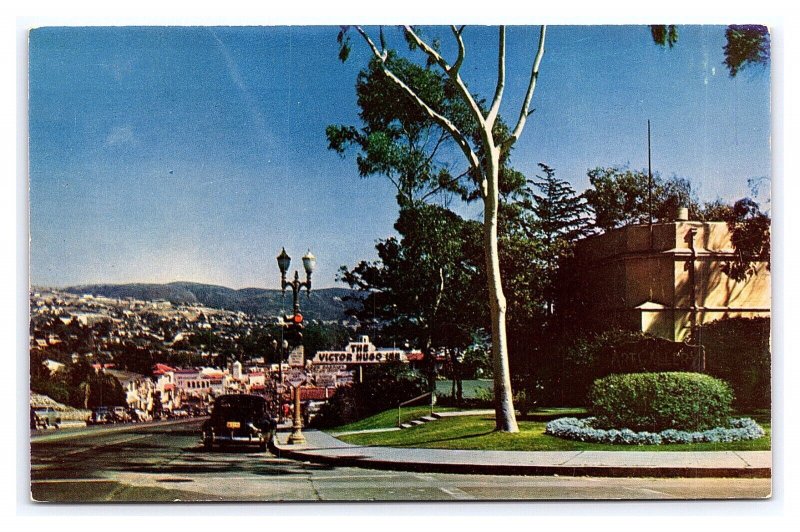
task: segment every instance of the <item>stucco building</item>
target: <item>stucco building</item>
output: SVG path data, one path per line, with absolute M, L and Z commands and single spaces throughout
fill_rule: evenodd
M 587 238 L 578 243 L 562 305 L 568 305 L 570 315 L 584 326 L 600 329 L 615 327 L 646 332 L 674 341 L 683 341 L 690 335 L 692 328 L 724 318 L 741 317 L 770 317 L 770 273 L 766 263 L 755 263 L 755 273 L 740 282 L 724 273 L 724 266 L 734 255 L 729 227 L 723 222 L 686 221 L 684 212 L 677 221 L 650 225 L 632 225 Z

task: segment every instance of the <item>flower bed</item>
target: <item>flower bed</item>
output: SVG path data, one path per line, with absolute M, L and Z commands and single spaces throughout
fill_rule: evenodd
M 702 431 L 696 431 L 692 432 L 669 429 L 657 433 L 649 432 L 635 432 L 627 428 L 619 429 L 601 429 L 592 427 L 596 419 L 592 417 L 581 419 L 568 417 L 557 419 L 548 423 L 545 430 L 546 434 L 566 439 L 588 442 L 610 444 L 648 445 L 729 442 L 757 439 L 765 435 L 763 428 L 750 418 L 731 419 L 728 427 L 718 427 Z

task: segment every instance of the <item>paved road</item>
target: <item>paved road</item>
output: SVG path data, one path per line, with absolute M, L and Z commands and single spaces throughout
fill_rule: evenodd
M 414 500 L 527 499 L 642 499 L 764 497 L 770 493 L 770 481 L 766 479 L 622 479 L 579 477 L 544 477 L 426 474 L 343 468 L 297 462 L 250 450 L 205 452 L 199 444 L 199 419 L 184 423 L 130 427 L 37 436 L 31 446 L 31 492 L 34 500 L 58 502 L 181 501 L 293 501 Z

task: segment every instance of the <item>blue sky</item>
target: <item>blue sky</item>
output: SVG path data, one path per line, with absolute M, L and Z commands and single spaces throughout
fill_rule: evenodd
M 310 247 L 318 258 L 317 286 L 333 286 L 337 267 L 375 256 L 374 242 L 391 234 L 397 211 L 391 185 L 381 178 L 359 179 L 353 156 L 343 159 L 328 150 L 324 130 L 328 124 L 357 124 L 354 84 L 358 70 L 367 62 L 367 51 L 357 39 L 350 60 L 343 64 L 337 60 L 336 27 L 233 28 L 46 28 L 32 32 L 30 42 L 30 169 L 31 283 L 58 286 L 95 282 L 160 282 L 187 280 L 232 286 L 277 287 L 276 255 L 284 245 L 299 267 L 299 257 Z M 667 51 L 652 44 L 646 26 L 551 27 L 531 119 L 513 154 L 513 166 L 533 177 L 538 162 L 545 162 L 581 191 L 587 184 L 586 169 L 613 165 L 646 166 L 646 120 L 653 121 L 653 169 L 663 175 L 689 177 L 702 199 L 736 199 L 748 193 L 747 178 L 770 175 L 769 70 L 745 71 L 732 80 L 722 64 L 723 26 L 681 26 L 678 46 Z M 465 30 L 468 57 L 462 73 L 472 90 L 490 96 L 495 80 L 496 29 L 477 26 Z M 503 115 L 515 117 L 535 50 L 538 28 L 514 27 L 508 35 L 508 83 Z M 388 31 L 390 44 L 403 45 L 398 31 Z M 444 54 L 452 56 L 453 48 L 443 33 Z M 462 212 L 476 214 L 476 206 Z

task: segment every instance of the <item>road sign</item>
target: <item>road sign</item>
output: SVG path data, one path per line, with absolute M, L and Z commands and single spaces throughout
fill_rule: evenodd
M 305 372 L 301 369 L 293 368 L 288 371 L 286 378 L 287 382 L 294 387 L 296 387 L 302 384 L 306 381 L 306 376 Z
M 329 373 L 321 373 L 316 376 L 316 385 L 320 387 L 327 387 L 332 388 L 336 387 L 336 375 Z
M 290 352 L 288 357 L 289 361 L 289 365 L 292 367 L 304 367 L 304 348 L 302 345 L 296 347 Z

